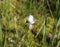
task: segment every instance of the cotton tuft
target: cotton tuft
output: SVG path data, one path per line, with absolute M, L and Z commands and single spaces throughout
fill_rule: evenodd
M 32 29 L 34 23 L 35 23 L 33 15 L 29 15 L 29 17 L 27 19 L 29 23 L 29 29 Z
M 30 24 L 34 24 L 35 23 L 33 15 L 29 15 L 28 20 L 28 21 Z

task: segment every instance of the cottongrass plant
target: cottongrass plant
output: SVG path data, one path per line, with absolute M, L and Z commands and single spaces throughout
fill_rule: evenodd
M 60 36 L 59 38 L 60 34 L 60 6 L 59 8 L 60 4 L 60 0 L 54 0 L 56 1 L 50 0 L 0 0 L 0 46 L 3 47 L 60 47 Z M 28 20 L 28 24 L 27 22 Z

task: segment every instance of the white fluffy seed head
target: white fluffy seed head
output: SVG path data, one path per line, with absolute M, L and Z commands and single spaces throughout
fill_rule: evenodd
M 31 30 L 33 26 L 33 25 L 35 22 L 33 15 L 29 15 L 27 18 L 27 19 L 29 23 L 29 29 Z
M 34 18 L 32 15 L 29 15 L 29 17 L 27 19 L 30 24 L 34 24 L 35 23 Z

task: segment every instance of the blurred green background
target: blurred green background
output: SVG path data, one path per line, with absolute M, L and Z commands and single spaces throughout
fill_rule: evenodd
M 60 47 L 60 0 L 0 0 L 0 47 Z M 27 21 L 27 18 L 29 15 L 33 15 L 35 22 L 33 25 L 33 27 L 30 31 Z

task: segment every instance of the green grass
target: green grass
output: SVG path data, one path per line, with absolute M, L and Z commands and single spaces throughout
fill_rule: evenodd
M 2 0 L 0 3 L 0 43 L 1 47 L 3 46 L 4 47 L 60 47 L 60 4 L 59 0 Z M 28 24 L 27 22 L 26 24 L 27 19 L 26 19 L 28 15 L 33 15 L 35 20 L 35 24 L 34 24 L 32 29 L 30 31 Z
M 0 46 L 2 47 L 2 31 L 1 20 L 0 23 Z

